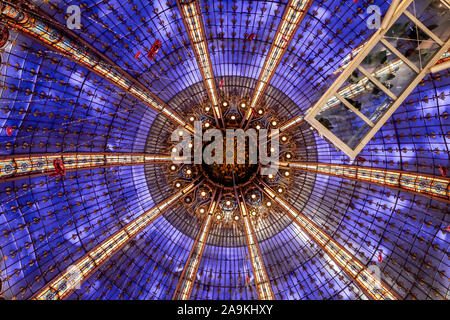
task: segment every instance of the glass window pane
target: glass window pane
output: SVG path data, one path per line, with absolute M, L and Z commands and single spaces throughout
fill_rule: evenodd
M 440 39 L 445 42 L 450 36 L 450 12 L 443 3 L 439 0 L 416 0 L 411 3 L 407 10 L 411 13 L 429 29 Z
M 386 40 L 396 48 L 407 58 L 421 70 L 440 47 L 423 31 L 419 28 L 408 18 L 404 15 L 401 15 L 394 25 L 386 32 L 385 36 Z
M 374 73 L 376 71 L 388 66 L 393 63 L 400 59 L 396 56 L 388 49 L 382 44 L 378 43 L 364 59 L 361 63 L 361 66 L 370 73 Z
M 371 127 L 339 101 L 335 96 L 329 102 L 315 118 L 323 125 L 345 143 L 352 149 L 355 149 L 356 147 L 369 131 Z

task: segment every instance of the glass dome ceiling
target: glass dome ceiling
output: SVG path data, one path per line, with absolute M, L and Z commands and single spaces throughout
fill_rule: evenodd
M 384 15 L 392 1 L 317 0 L 313 1 L 107 1 L 1 1 L 0 171 L 0 297 L 4 299 L 147 299 L 447 299 L 449 295 L 449 142 L 449 72 L 445 69 L 425 76 L 354 160 L 328 142 L 302 118 L 362 45 L 378 31 L 368 27 L 368 7 L 375 4 Z M 244 126 L 278 128 L 288 141 L 281 143 L 280 177 L 256 179 L 249 184 L 226 190 L 205 182 L 195 167 L 177 166 L 172 171 L 170 135 L 181 126 L 191 131 L 191 117 L 210 122 L 212 126 L 229 126 L 233 113 Z M 81 29 L 67 29 L 68 6 L 77 5 L 81 10 Z M 424 1 L 444 15 L 449 11 L 444 1 Z M 436 63 L 447 64 L 446 54 Z M 71 285 L 75 273 L 78 286 Z

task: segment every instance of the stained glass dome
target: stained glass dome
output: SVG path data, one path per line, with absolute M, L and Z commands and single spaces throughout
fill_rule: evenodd
M 449 4 L 446 0 L 403 1 L 365 0 L 280 0 L 276 1 L 170 0 L 56 0 L 16 1 L 0 0 L 0 298 L 5 299 L 256 300 L 449 299 L 450 181 L 448 174 L 450 137 Z M 200 130 L 252 129 L 256 132 L 267 130 L 280 141 L 276 173 L 262 175 L 263 163 L 249 164 L 247 152 L 243 164 L 213 165 L 174 162 L 177 142 L 170 138 L 180 130 L 193 138 L 195 122 L 200 122 Z M 333 138 L 334 134 L 353 148 L 351 152 Z M 379 101 L 392 101 L 381 108 Z

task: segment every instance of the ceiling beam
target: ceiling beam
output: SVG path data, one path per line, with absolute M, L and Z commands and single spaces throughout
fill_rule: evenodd
M 2 183 L 24 179 L 48 175 L 55 172 L 54 161 L 57 159 L 61 159 L 66 172 L 70 172 L 91 169 L 151 164 L 166 163 L 171 163 L 173 160 L 170 155 L 157 155 L 141 153 L 98 153 L 80 152 L 78 153 L 54 153 L 32 154 L 26 154 L 6 155 L 0 156 L 0 183 Z
M 221 108 L 219 104 L 219 98 L 210 56 L 201 10 L 198 0 L 177 0 L 177 4 L 182 17 L 185 28 L 189 37 L 190 41 L 207 93 L 211 103 L 217 127 L 220 128 L 224 125 Z
M 425 197 L 447 203 L 450 203 L 450 178 L 442 177 L 426 174 L 397 170 L 392 170 L 380 168 L 375 168 L 363 166 L 334 164 L 328 163 L 302 162 L 278 162 L 281 167 L 297 169 L 303 171 L 332 176 L 364 183 L 376 185 L 393 189 Z
M 417 69 L 417 68 L 414 64 L 410 63 L 408 59 L 404 58 L 405 59 L 398 59 L 390 65 L 381 69 L 374 74 L 363 74 L 366 76 L 360 80 L 357 84 L 351 84 L 339 91 L 339 94 L 348 98 L 355 98 L 360 92 L 364 90 L 364 86 L 369 80 L 374 82 L 374 75 L 378 76 L 381 76 L 386 74 L 390 68 L 397 67 L 404 63 L 407 63 L 409 67 Z M 440 72 L 450 68 L 450 53 L 446 52 L 434 66 L 430 68 L 430 73 Z M 280 133 L 298 126 L 305 122 L 304 118 L 301 116 L 296 116 L 284 123 L 279 129 Z M 350 62 L 344 62 L 350 60 L 363 48 L 364 44 L 362 44 L 351 52 L 343 61 L 343 66 L 339 67 L 333 74 L 337 74 L 347 67 Z M 398 50 L 387 42 L 382 40 L 383 44 L 390 47 L 388 48 L 400 57 L 402 54 L 398 52 Z M 338 103 L 337 99 L 330 101 L 333 103 Z M 334 106 L 332 104 L 328 104 L 326 108 Z M 382 85 L 377 85 L 382 89 L 384 89 Z M 365 72 L 361 67 L 360 71 Z
M 265 194 L 282 208 L 294 222 L 297 225 L 337 264 L 368 297 L 375 300 L 396 300 L 400 298 L 390 289 L 386 283 L 379 279 L 366 268 L 364 264 L 351 254 L 347 249 L 342 246 L 325 232 L 321 228 L 275 193 L 267 184 L 260 180 L 258 186 Z
M 191 296 L 196 277 L 208 237 L 209 232 L 214 216 L 215 211 L 222 195 L 216 189 L 212 195 L 207 215 L 204 220 L 201 229 L 194 242 L 186 263 L 180 276 L 179 280 L 172 298 L 172 300 L 189 300 Z
M 21 32 L 26 36 L 93 72 L 134 97 L 155 111 L 164 115 L 174 122 L 192 132 L 193 128 L 187 123 L 161 99 L 151 92 L 142 84 L 117 65 L 108 60 L 103 59 L 101 53 L 91 47 L 89 48 L 79 44 L 83 42 L 79 38 L 66 30 L 58 27 L 59 23 L 56 21 L 41 18 L 38 14 L 11 4 L 7 1 L 1 0 L 0 2 L 1 10 L 0 17 L 6 20 L 7 24 Z
M 314 0 L 290 0 L 287 5 L 276 33 L 275 34 L 270 48 L 261 71 L 250 103 L 241 124 L 241 127 L 247 128 L 253 116 L 254 110 L 263 95 L 284 55 L 294 37 L 310 6 Z
M 70 283 L 73 281 L 73 270 L 77 270 L 77 281 L 80 284 L 88 278 L 120 250 L 126 246 L 134 237 L 144 230 L 165 212 L 169 208 L 177 203 L 183 197 L 197 188 L 202 182 L 197 179 L 186 186 L 165 200 L 158 204 L 135 219 L 113 234 L 87 253 L 73 264 L 70 269 L 58 275 L 35 294 L 32 299 L 37 300 L 51 300 L 64 299 L 71 293 L 74 286 Z
M 258 296 L 259 300 L 274 300 L 275 298 L 262 256 L 260 248 L 255 235 L 253 226 L 249 216 L 247 207 L 245 202 L 245 198 L 242 189 L 237 189 L 236 194 L 238 204 L 244 224 L 245 233 L 247 242 L 248 250 L 254 276 Z

